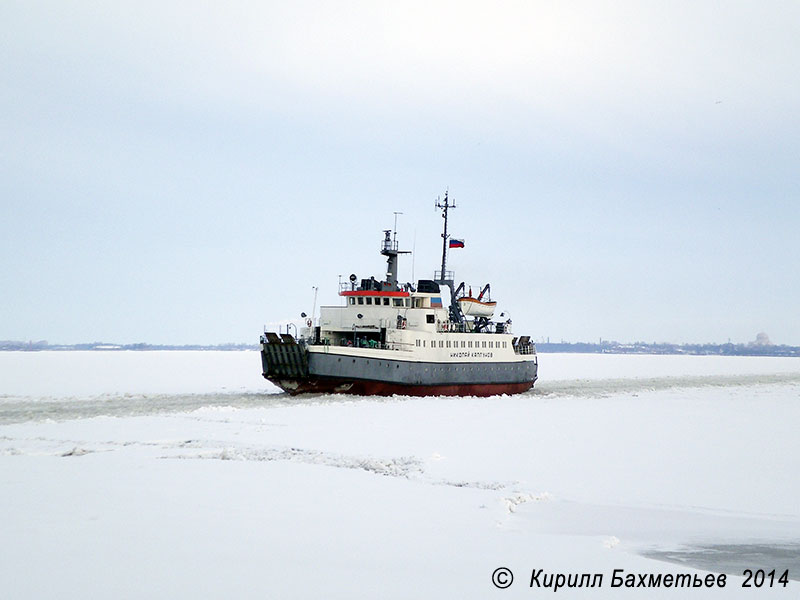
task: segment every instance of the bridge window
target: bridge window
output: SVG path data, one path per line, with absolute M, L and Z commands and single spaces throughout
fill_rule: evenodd
M 489 348 L 493 348 L 493 341 L 489 341 Z
M 366 300 L 366 304 L 368 305 L 372 305 L 372 299 L 371 297 L 367 297 Z
M 356 301 L 354 297 L 350 297 L 349 300 L 349 304 L 351 305 L 355 305 Z
M 487 344 L 486 341 L 483 341 L 482 344 L 482 348 L 486 348 Z
M 461 348 L 464 348 L 465 347 L 465 343 L 466 343 L 463 339 L 461 342 Z
M 384 297 L 383 300 L 383 305 L 385 306 L 389 306 L 390 302 L 388 297 Z
M 402 298 L 394 298 L 393 301 L 393 306 L 398 307 L 402 307 L 403 305 L 403 303 Z
M 359 305 L 363 305 L 364 303 L 364 298 L 362 297 L 358 297 L 357 300 Z

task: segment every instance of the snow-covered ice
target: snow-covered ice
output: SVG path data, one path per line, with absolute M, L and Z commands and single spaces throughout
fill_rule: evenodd
M 0 510 L 3 536 L 0 557 L 3 597 L 240 598 L 522 598 L 552 592 L 528 587 L 533 568 L 548 573 L 603 573 L 601 588 L 559 589 L 559 596 L 595 598 L 796 597 L 800 586 L 800 360 L 773 358 L 540 354 L 540 381 L 530 394 L 489 398 L 363 398 L 348 396 L 287 397 L 261 378 L 257 352 L 0 352 Z M 729 572 L 726 590 L 611 589 L 613 569 L 635 574 Z M 789 586 L 743 590 L 743 568 L 790 569 Z M 490 579 L 497 567 L 508 567 L 516 576 L 510 589 L 497 590 Z

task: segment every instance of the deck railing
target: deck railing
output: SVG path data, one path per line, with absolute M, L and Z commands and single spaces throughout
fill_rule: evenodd
M 480 330 L 476 329 L 471 321 L 467 321 L 460 323 L 449 321 L 439 321 L 436 325 L 436 331 L 440 333 L 474 333 L 497 334 L 510 334 L 510 326 L 503 323 L 496 323 L 492 322 Z
M 385 350 L 394 351 L 407 349 L 411 344 L 398 342 L 393 342 L 389 343 L 363 338 L 357 338 L 355 339 L 351 338 L 341 338 L 337 340 L 332 340 L 327 338 L 323 338 L 318 342 L 310 340 L 305 340 L 305 343 L 310 346 L 328 346 Z
M 535 354 L 535 348 L 534 343 L 530 342 L 526 344 L 519 344 L 514 346 L 514 350 L 516 354 L 526 355 Z

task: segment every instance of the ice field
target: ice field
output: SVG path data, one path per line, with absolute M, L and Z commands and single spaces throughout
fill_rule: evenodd
M 800 360 L 787 358 L 540 354 L 540 380 L 530 394 L 487 398 L 431 398 L 327 396 L 289 397 L 261 378 L 258 352 L 0 352 L 0 513 L 3 519 L 0 570 L 4 598 L 531 598 L 553 590 L 529 586 L 532 572 L 604 575 L 601 587 L 559 588 L 557 598 L 797 598 L 800 585 Z M 611 588 L 613 569 L 639 574 L 728 573 L 726 589 Z M 789 584 L 742 589 L 744 569 L 790 571 Z M 515 574 L 509 589 L 496 589 L 490 577 L 499 566 Z

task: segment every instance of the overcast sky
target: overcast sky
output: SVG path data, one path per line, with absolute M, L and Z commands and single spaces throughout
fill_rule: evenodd
M 432 204 L 447 188 L 457 201 L 450 228 L 467 246 L 450 254 L 457 278 L 475 286 L 491 281 L 493 296 L 515 321 L 515 333 L 553 340 L 590 341 L 748 342 L 763 330 L 776 343 L 800 345 L 800 4 L 794 1 L 380 2 L 98 2 L 5 0 L 0 5 L 0 339 L 174 343 L 254 342 L 264 325 L 310 313 L 317 285 L 321 304 L 336 304 L 338 275 L 379 276 L 385 271 L 378 244 L 397 210 L 400 246 L 417 252 L 400 263 L 400 279 L 428 278 L 439 265 L 441 221 Z

